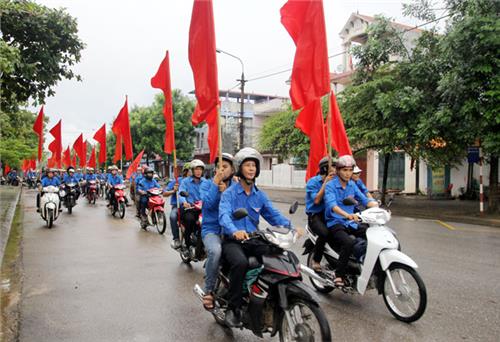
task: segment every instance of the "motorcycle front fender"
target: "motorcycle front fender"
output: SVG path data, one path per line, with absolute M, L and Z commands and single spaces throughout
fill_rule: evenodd
M 164 210 L 164 207 L 160 206 L 157 206 L 152 209 L 156 212 L 164 212 L 165 208 Z
M 278 284 L 279 301 L 280 307 L 284 310 L 288 308 L 289 302 L 289 297 L 297 297 L 310 302 L 315 303 L 317 306 L 319 302 L 319 297 L 315 294 L 311 288 L 310 288 L 300 280 L 293 280 L 295 281 L 283 282 Z
M 380 264 L 383 271 L 386 271 L 392 263 L 398 263 L 406 265 L 415 269 L 418 268 L 417 264 L 409 257 L 405 254 L 401 252 L 396 249 L 386 249 L 382 250 L 379 256 Z

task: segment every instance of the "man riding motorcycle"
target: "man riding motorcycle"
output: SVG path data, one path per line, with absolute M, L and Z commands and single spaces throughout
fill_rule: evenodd
M 178 212 L 177 207 L 177 194 L 178 188 L 184 178 L 189 177 L 190 167 L 188 162 L 183 165 L 182 176 L 177 177 L 177 181 L 173 179 L 168 183 L 163 196 L 171 197 L 170 203 L 171 205 L 171 209 L 169 218 L 173 239 L 171 243 L 171 248 L 178 249 L 181 245 L 179 239 L 179 229 L 177 219 Z
M 84 179 L 87 183 L 85 186 L 85 194 L 87 194 L 90 187 L 89 188 L 88 183 L 90 181 L 95 181 L 97 178 L 95 174 L 94 173 L 94 169 L 90 167 L 88 168 L 87 169 L 87 173 L 84 175 Z
M 222 251 L 221 242 L 221 228 L 219 222 L 219 206 L 221 195 L 225 190 L 231 186 L 234 173 L 234 168 L 233 164 L 234 158 L 230 153 L 222 153 L 222 162 L 221 166 L 217 157 L 215 164 L 216 173 L 213 179 L 205 182 L 201 186 L 201 198 L 203 202 L 202 213 L 203 217 L 201 234 L 204 246 L 207 253 L 207 261 L 205 267 L 205 295 L 203 298 L 203 305 L 205 309 L 210 310 L 214 309 L 214 302 L 213 291 L 215 287 L 219 269 L 219 263 Z
M 336 277 L 334 280 L 334 284 L 339 287 L 345 286 L 344 279 L 349 258 L 352 253 L 355 240 L 352 236 L 357 237 L 365 238 L 366 228 L 358 224 L 359 218 L 354 212 L 355 205 L 347 205 L 342 202 L 346 197 L 352 197 L 366 207 L 375 207 L 379 205 L 375 200 L 367 198 L 358 188 L 351 179 L 355 162 L 354 158 L 349 155 L 344 155 L 339 158 L 336 163 L 337 177 L 327 184 L 324 197 L 325 203 L 325 217 L 328 229 L 329 229 L 328 242 L 331 246 L 336 246 L 339 251 L 339 262 L 336 269 Z
M 36 202 L 37 208 L 37 212 L 40 212 L 40 200 L 44 193 L 42 191 L 44 187 L 50 186 L 54 186 L 59 187 L 61 183 L 60 183 L 59 179 L 54 177 L 54 170 L 52 169 L 48 169 L 46 175 L 41 181 L 40 185 L 39 186 L 39 192 L 37 195 Z
M 60 183 L 65 184 L 74 183 L 76 184 L 75 191 L 76 197 L 75 195 L 75 200 L 78 200 L 80 193 L 79 182 L 77 177 L 74 171 L 75 171 L 74 168 L 70 167 L 68 167 L 67 172 L 64 176 L 62 182 Z
M 79 167 L 78 169 L 77 167 L 76 172 L 74 175 L 77 180 L 77 182 L 80 182 L 83 178 L 82 170 Z
M 139 200 L 139 205 L 140 209 L 141 219 L 143 221 L 147 220 L 146 213 L 146 208 L 148 204 L 148 200 L 147 191 L 153 188 L 161 188 L 157 181 L 153 179 L 154 171 L 152 168 L 149 167 L 144 170 L 144 177 L 137 186 L 137 192 L 140 197 Z M 143 225 L 143 229 L 146 229 L 146 226 Z
M 115 191 L 114 186 L 118 184 L 123 184 L 124 182 L 122 177 L 118 175 L 118 168 L 116 165 L 112 165 L 111 167 L 110 165 L 110 172 L 111 172 L 108 176 L 107 180 L 108 196 L 108 202 L 107 206 L 110 207 L 115 199 Z
M 253 243 L 241 243 L 251 237 L 248 235 L 258 230 L 259 216 L 263 216 L 266 221 L 274 226 L 281 226 L 293 229 L 290 221 L 277 210 L 273 206 L 266 194 L 255 186 L 255 180 L 259 175 L 263 159 L 260 153 L 254 149 L 246 147 L 240 150 L 234 157 L 234 165 L 240 180 L 229 188 L 222 194 L 219 207 L 219 220 L 225 238 L 222 247 L 222 257 L 229 266 L 229 275 L 230 281 L 228 309 L 225 318 L 226 325 L 230 327 L 241 326 L 240 308 L 242 304 L 243 283 L 248 266 L 248 257 L 253 256 L 259 258 L 269 252 L 269 245 L 261 244 L 259 240 L 252 240 Z M 240 208 L 245 208 L 249 215 L 237 221 L 233 216 L 233 212 Z
M 322 258 L 324 247 L 328 236 L 328 232 L 324 215 L 325 204 L 324 203 L 324 197 L 326 185 L 335 177 L 335 168 L 332 161 L 329 170 L 329 157 L 327 156 L 320 160 L 319 165 L 319 174 L 308 180 L 306 187 L 306 196 L 305 200 L 306 208 L 306 213 L 308 217 L 308 225 L 318 237 L 315 245 L 315 249 L 313 258 L 312 267 L 315 271 L 321 271 L 321 267 L 320 262 Z

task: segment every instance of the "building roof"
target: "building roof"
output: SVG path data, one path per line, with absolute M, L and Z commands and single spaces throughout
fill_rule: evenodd
M 275 95 L 271 95 L 245 92 L 245 98 L 248 100 L 252 100 L 257 102 L 266 101 L 270 100 L 277 99 L 287 100 L 289 98 Z M 221 90 L 223 89 L 219 90 L 219 97 L 223 98 L 226 97 L 230 98 L 239 99 L 241 95 L 241 91 L 229 90 Z M 194 89 L 193 91 L 189 92 L 189 94 L 195 94 L 195 93 Z
M 346 28 L 349 24 L 354 18 L 358 18 L 365 21 L 369 23 L 372 23 L 376 21 L 376 18 L 372 16 L 356 13 L 352 13 L 348 20 L 347 20 L 340 33 L 341 37 Z M 421 32 L 424 30 L 415 27 L 400 23 L 393 21 L 391 21 L 391 23 L 394 27 L 405 30 L 413 30 L 417 32 Z

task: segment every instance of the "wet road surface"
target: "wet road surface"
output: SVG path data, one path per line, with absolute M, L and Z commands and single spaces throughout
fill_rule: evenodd
M 101 199 L 94 207 L 81 199 L 70 216 L 65 210 L 56 221 L 53 229 L 47 229 L 35 208 L 35 191 L 24 191 L 22 201 L 24 208 L 24 283 L 21 318 L 21 341 L 132 341 L 136 342 L 169 341 L 261 341 L 248 331 L 222 329 L 202 307 L 192 291 L 194 284 L 203 282 L 203 270 L 201 262 L 189 267 L 182 263 L 178 254 L 169 247 L 171 237 L 168 226 L 164 237 L 150 227 L 148 232 L 140 230 L 133 208 L 129 206 L 124 220 L 111 217 Z M 427 311 L 419 321 L 409 325 L 395 320 L 386 308 L 382 298 L 372 291 L 363 296 L 342 294 L 335 291 L 328 295 L 320 295 L 321 305 L 329 320 L 334 339 L 340 341 L 496 341 L 500 331 L 500 229 L 453 223 L 448 228 L 434 221 L 394 217 L 389 225 L 398 232 L 404 251 L 420 265 L 418 271 L 426 284 L 428 297 Z M 305 226 L 306 220 L 302 207 L 293 217 L 294 225 Z M 298 255 L 303 241 L 298 241 L 295 250 Z M 285 212 L 287 205 L 277 204 Z

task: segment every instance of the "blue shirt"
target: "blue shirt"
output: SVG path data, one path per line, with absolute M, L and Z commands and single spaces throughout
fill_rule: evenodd
M 96 180 L 96 175 L 94 174 L 86 174 L 84 178 L 86 181 L 95 180 Z
M 54 177 L 50 178 L 48 177 L 44 177 L 41 182 L 42 187 L 53 186 L 60 186 L 60 180 Z
M 369 192 L 367 188 L 361 179 L 358 179 L 355 183 L 360 191 L 366 196 L 367 196 Z
M 119 175 L 118 174 L 114 176 L 111 174 L 109 174 L 107 179 L 107 183 L 108 183 L 112 186 L 114 186 L 118 184 L 123 184 L 123 178 Z
M 97 173 L 96 178 L 101 181 L 106 180 L 107 176 L 106 178 L 106 175 L 101 173 L 102 174 L 98 174 Z
M 166 189 L 164 190 L 168 191 L 172 191 L 173 190 L 176 183 L 175 179 L 172 179 L 167 185 Z M 170 204 L 173 206 L 177 206 L 177 197 L 176 193 L 175 193 L 171 195 Z M 183 177 L 179 176 L 178 179 L 178 184 L 181 184 Z
M 135 177 L 134 181 L 136 186 L 138 186 L 138 184 L 142 181 L 140 180 L 144 179 L 144 175 L 143 174 L 139 174 Z
M 10 180 L 11 178 L 11 180 L 16 178 L 17 176 L 17 172 L 13 171 L 11 171 L 7 176 Z
M 344 190 L 338 177 L 336 177 L 326 185 L 324 199 L 326 208 L 325 209 L 325 218 L 327 223 L 327 227 L 330 228 L 337 224 L 341 224 L 345 226 L 349 225 L 348 219 L 334 212 L 332 209 L 337 206 L 349 214 L 353 214 L 355 205 L 346 205 L 341 202 L 348 197 L 352 197 L 366 207 L 368 202 L 372 201 L 372 199 L 368 199 L 358 188 L 352 179 L 347 183 Z
M 219 205 L 222 193 L 219 191 L 219 187 L 212 180 L 204 181 L 201 187 L 201 198 L 203 202 L 202 211 L 202 229 L 201 233 L 203 238 L 207 233 L 213 233 L 219 235 L 221 234 L 221 227 L 219 223 Z M 231 186 L 231 181 L 229 181 L 228 188 Z
M 195 178 L 191 176 L 190 177 L 184 178 L 179 188 L 179 193 L 183 191 L 188 192 L 188 197 L 179 196 L 179 200 L 181 204 L 187 202 L 193 205 L 197 201 L 201 201 L 200 188 L 202 183 L 208 181 L 204 178 L 200 178 L 199 182 L 195 182 Z
M 154 188 L 161 188 L 157 181 L 153 179 L 149 180 L 147 178 L 143 178 L 139 184 L 137 186 L 137 190 L 147 191 L 148 190 Z
M 28 171 L 30 172 L 27 172 L 27 177 L 29 178 L 36 177 L 36 173 L 32 171 Z
M 78 180 L 75 173 L 73 176 L 68 175 L 70 174 L 65 174 L 63 179 L 63 183 L 67 184 L 70 183 L 78 183 Z M 58 176 L 53 176 L 56 177 Z
M 278 210 L 274 208 L 271 202 L 265 193 L 254 186 L 252 186 L 250 195 L 247 195 L 240 183 L 235 183 L 228 188 L 221 196 L 219 208 L 219 222 L 222 227 L 224 235 L 231 236 L 239 230 L 243 230 L 249 233 L 255 232 L 258 228 L 258 224 L 260 215 L 270 224 L 274 226 L 283 226 L 292 228 L 290 220 L 281 214 Z M 248 216 L 244 218 L 237 220 L 233 218 L 232 213 L 238 208 L 245 208 L 248 212 Z
M 324 211 L 325 206 L 324 203 L 324 196 L 319 205 L 315 204 L 314 201 L 324 182 L 321 175 L 317 175 L 317 176 L 310 178 L 306 186 L 306 196 L 305 200 L 306 208 L 306 214 L 316 214 Z
M 81 173 L 75 173 L 74 175 L 78 182 L 81 180 L 82 180 L 83 176 L 83 174 Z

